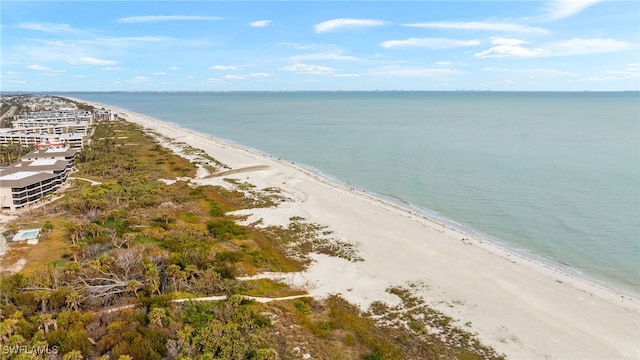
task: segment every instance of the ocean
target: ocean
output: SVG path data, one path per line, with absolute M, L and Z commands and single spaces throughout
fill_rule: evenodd
M 290 161 L 339 182 L 377 195 L 456 226 L 528 256 L 602 283 L 636 294 L 640 294 L 640 92 L 402 92 L 196 92 L 174 93 L 65 93 L 56 94 L 112 105 L 138 112 Z

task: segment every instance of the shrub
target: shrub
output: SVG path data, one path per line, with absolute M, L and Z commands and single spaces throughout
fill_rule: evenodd
M 246 235 L 247 231 L 245 227 L 236 224 L 232 221 L 228 220 L 218 220 L 216 221 L 211 221 L 207 222 L 207 228 L 210 234 L 214 236 L 216 239 L 223 240 L 228 240 Z

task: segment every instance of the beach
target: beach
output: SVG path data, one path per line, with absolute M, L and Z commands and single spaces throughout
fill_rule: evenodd
M 177 142 L 183 142 L 206 153 L 233 170 L 222 177 L 199 175 L 192 183 L 229 186 L 222 178 L 232 178 L 251 183 L 259 188 L 278 187 L 289 200 L 276 208 L 243 210 L 240 214 L 248 216 L 246 222 L 251 223 L 261 219 L 264 225 L 286 225 L 291 217 L 297 216 L 326 227 L 338 239 L 355 245 L 359 255 L 364 261 L 352 262 L 339 258 L 317 255 L 313 256 L 314 261 L 305 272 L 292 274 L 267 274 L 309 291 L 314 297 L 321 298 L 331 294 L 339 294 L 365 311 L 374 300 L 395 304 L 400 300 L 385 290 L 393 286 L 410 287 L 431 306 L 456 320 L 458 325 L 478 335 L 480 340 L 511 359 L 636 359 L 640 357 L 640 300 L 632 295 L 623 293 L 522 255 L 420 214 L 362 191 L 335 183 L 286 161 L 275 159 L 207 135 L 198 133 L 136 113 L 102 104 L 92 104 L 97 107 L 109 108 L 127 121 L 134 122 Z

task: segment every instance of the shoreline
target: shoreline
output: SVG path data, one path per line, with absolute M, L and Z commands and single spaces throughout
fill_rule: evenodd
M 341 187 L 345 190 L 355 192 L 374 200 L 410 213 L 442 227 L 446 227 L 463 235 L 468 236 L 497 249 L 513 256 L 522 257 L 524 261 L 529 261 L 540 266 L 560 272 L 569 278 L 574 278 L 579 283 L 585 283 L 585 291 L 591 286 L 599 287 L 622 296 L 633 298 L 640 300 L 640 291 L 633 290 L 607 280 L 594 277 L 574 268 L 526 249 L 522 249 L 450 219 L 435 212 L 398 198 L 369 191 L 351 185 L 337 178 L 323 173 L 319 170 L 309 165 L 275 157 L 271 154 L 251 147 L 240 144 L 232 140 L 218 137 L 181 126 L 173 122 L 161 120 L 148 115 L 111 105 L 87 101 L 77 98 L 65 97 L 80 102 L 84 102 L 96 107 L 102 107 L 135 116 L 178 132 L 184 132 L 194 136 L 205 137 L 216 143 L 274 161 L 279 162 L 283 165 L 291 167 L 331 186 Z M 173 133 L 161 134 L 170 138 Z M 216 154 L 210 154 L 214 159 Z M 183 141 L 190 145 L 187 141 Z
M 405 286 L 410 283 L 423 284 L 415 290 L 430 304 L 463 323 L 471 322 L 481 341 L 510 357 L 521 358 L 568 358 L 634 358 L 640 355 L 640 303 L 637 294 L 631 294 L 530 257 L 448 223 L 401 204 L 330 179 L 311 170 L 234 143 L 117 107 L 74 99 L 81 102 L 111 109 L 127 120 L 199 149 L 234 169 L 250 166 L 269 164 L 266 170 L 236 174 L 252 184 L 276 186 L 301 195 L 301 200 L 285 205 L 286 212 L 280 208 L 245 211 L 263 217 L 295 213 L 313 222 L 325 225 L 343 240 L 356 244 L 365 260 L 362 265 L 320 256 L 305 274 L 295 274 L 297 284 L 312 284 L 311 295 L 320 296 L 339 292 L 348 300 L 363 307 L 375 300 L 394 301 L 385 290 L 390 286 Z M 556 323 L 548 334 L 544 325 L 530 329 L 537 318 L 544 318 L 548 324 Z M 215 183 L 215 179 L 200 179 L 200 183 Z M 360 228 L 359 224 L 370 225 L 375 231 Z M 576 334 L 591 335 L 587 338 L 575 339 Z M 610 334 L 601 334 L 602 329 L 609 329 Z M 499 296 L 486 290 L 498 290 Z

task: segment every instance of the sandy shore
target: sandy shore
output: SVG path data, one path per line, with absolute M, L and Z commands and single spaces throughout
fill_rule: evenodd
M 482 342 L 513 359 L 640 359 L 640 299 L 613 290 L 520 255 L 409 210 L 358 191 L 334 183 L 286 162 L 267 157 L 209 136 L 190 131 L 126 110 L 100 104 L 93 105 L 110 108 L 124 118 L 201 150 L 237 171 L 224 176 L 252 183 L 259 187 L 279 187 L 293 200 L 277 208 L 248 210 L 249 222 L 261 219 L 267 224 L 287 224 L 290 216 L 301 216 L 312 222 L 327 226 L 340 239 L 357 245 L 362 262 L 352 262 L 320 255 L 306 272 L 284 276 L 287 282 L 308 288 L 311 294 L 318 297 L 340 293 L 343 297 L 365 309 L 376 299 L 394 304 L 399 300 L 385 291 L 389 287 L 417 283 L 416 292 L 435 308 L 458 320 L 460 325 L 471 322 L 470 332 L 477 332 Z M 206 177 L 195 181 L 206 184 L 226 185 L 220 177 Z

